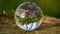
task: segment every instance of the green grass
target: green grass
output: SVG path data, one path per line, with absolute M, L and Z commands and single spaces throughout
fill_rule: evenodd
M 47 15 L 60 18 L 59 14 L 60 16 L 60 0 L 0 0 L 0 14 L 3 13 L 4 10 L 5 12 L 10 14 L 10 12 L 12 16 L 13 16 L 16 9 L 21 3 L 26 2 L 35 2 L 42 10 L 44 15 Z

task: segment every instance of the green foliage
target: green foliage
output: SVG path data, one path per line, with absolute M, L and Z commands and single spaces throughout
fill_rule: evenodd
M 17 21 L 17 18 L 22 25 L 27 23 L 27 24 L 39 21 L 40 20 L 42 16 L 40 16 L 36 18 L 32 17 L 33 18 L 23 18 L 17 15 L 15 16 Z
M 60 0 L 0 0 L 0 14 L 3 13 L 4 9 L 7 13 L 11 13 L 12 10 L 14 10 L 14 13 L 13 11 L 11 15 L 13 16 L 16 8 L 22 3 L 25 2 L 35 2 L 42 10 L 45 15 L 54 16 L 55 17 L 59 17 L 60 18 L 59 14 L 60 16 Z

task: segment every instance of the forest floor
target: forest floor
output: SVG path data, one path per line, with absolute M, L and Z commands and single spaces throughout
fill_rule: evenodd
M 38 29 L 31 31 L 25 31 L 21 29 L 16 25 L 13 17 L 8 16 L 0 15 L 0 34 L 60 34 L 60 26 L 56 26 L 55 24 L 44 24 L 42 23 Z

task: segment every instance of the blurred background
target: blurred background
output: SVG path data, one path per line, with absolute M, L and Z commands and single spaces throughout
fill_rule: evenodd
M 21 3 L 26 2 L 35 2 L 42 10 L 44 15 L 46 15 L 54 17 L 60 18 L 60 0 L 0 0 L 0 14 L 6 13 L 4 14 L 11 14 L 9 15 L 14 16 L 14 13 L 16 9 Z
M 16 9 L 21 3 L 28 2 L 33 2 L 37 4 L 35 5 L 38 5 L 42 10 L 44 15 L 52 16 L 53 17 L 60 18 L 60 0 L 0 0 L 0 34 L 60 34 L 60 23 L 59 25 L 57 24 L 41 24 L 41 26 L 37 29 L 33 31 L 28 32 L 30 31 L 27 32 L 26 30 L 26 32 L 19 28 L 16 24 L 14 18 L 10 17 L 11 16 L 15 17 L 14 16 L 14 14 Z M 60 19 L 58 23 L 57 21 L 58 24 L 60 21 Z M 7 14 L 8 16 L 9 17 L 6 16 Z M 53 20 L 52 19 L 52 21 L 53 21 Z

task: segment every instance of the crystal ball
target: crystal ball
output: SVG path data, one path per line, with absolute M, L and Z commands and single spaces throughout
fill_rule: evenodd
M 14 16 L 15 20 L 15 21 L 18 27 L 22 28 L 21 29 L 29 31 L 37 29 L 41 24 L 43 20 L 43 16 L 42 11 L 34 2 L 25 2 L 21 4 L 17 7 L 17 8 L 15 12 L 15 16 L 14 14 L 15 18 Z

